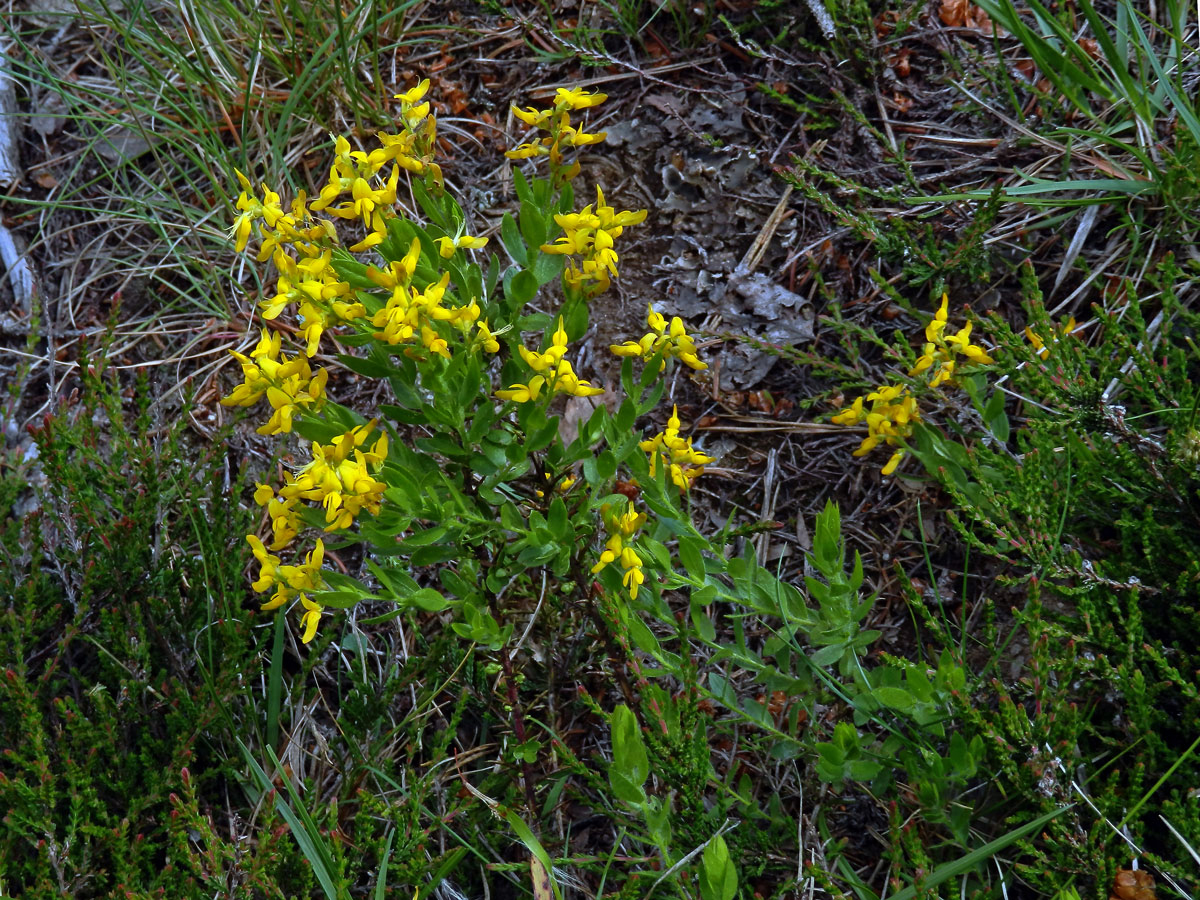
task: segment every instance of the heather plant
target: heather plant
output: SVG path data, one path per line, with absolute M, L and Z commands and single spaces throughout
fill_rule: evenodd
M 988 324 L 997 346 L 991 372 L 964 382 L 973 414 L 951 431 L 921 423 L 907 446 L 956 502 L 950 518 L 969 548 L 1002 565 L 1001 577 L 1024 592 L 1010 631 L 991 633 L 997 647 L 1021 636 L 1031 648 L 1027 671 L 1015 685 L 996 679 L 979 685 L 990 704 L 958 702 L 955 708 L 997 769 L 1002 792 L 1029 798 L 1024 816 L 1071 799 L 1077 808 L 1047 830 L 1047 841 L 1019 871 L 1044 890 L 1091 881 L 1096 858 L 1110 860 L 1100 883 L 1110 883 L 1129 840 L 1165 878 L 1179 878 L 1191 870 L 1188 849 L 1200 837 L 1194 805 L 1196 693 L 1197 597 L 1197 467 L 1194 441 L 1197 316 L 1178 296 L 1190 278 L 1168 255 L 1147 277 L 1152 291 L 1141 297 L 1130 283 L 1115 283 L 1087 322 L 1050 320 L 1031 267 L 1020 270 L 1030 324 L 1018 331 L 996 316 Z M 959 642 L 944 623 L 927 616 L 926 623 L 948 646 Z
M 189 767 L 207 791 L 235 773 L 226 763 L 227 720 L 244 715 L 241 674 L 253 670 L 256 649 L 241 605 L 245 594 L 236 560 L 248 515 L 232 505 L 221 455 L 200 456 L 193 478 L 176 477 L 186 438 L 182 419 L 168 426 L 150 409 L 154 396 L 144 372 L 126 389 L 95 369 L 86 369 L 78 390 L 33 430 L 36 450 L 0 470 L 4 484 L 0 549 L 0 658 L 5 659 L 0 694 L 0 892 L 25 898 L 113 896 L 131 885 L 152 895 L 207 896 L 201 848 L 188 840 L 182 822 L 205 819 L 208 806 L 187 783 Z M 286 885 L 297 857 L 292 847 L 270 837 L 271 817 L 265 838 L 253 848 L 237 848 L 227 830 L 212 831 L 207 851 L 235 862 L 221 876 L 245 877 L 247 885 Z M 33 512 L 19 514 L 14 504 L 26 505 L 40 472 L 46 479 Z

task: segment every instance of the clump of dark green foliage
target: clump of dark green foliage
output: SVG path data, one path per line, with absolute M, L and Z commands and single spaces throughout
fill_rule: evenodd
M 227 786 L 227 718 L 240 704 L 243 674 L 253 669 L 256 649 L 244 610 L 243 536 L 248 514 L 229 499 L 240 484 L 225 485 L 222 462 L 210 455 L 185 468 L 182 419 L 162 427 L 151 413 L 152 394 L 143 375 L 125 396 L 112 379 L 88 373 L 80 398 L 48 415 L 34 435 L 45 482 L 38 509 L 22 518 L 13 515 L 13 505 L 26 494 L 34 461 L 1 467 L 0 616 L 0 791 L 0 893 L 23 897 L 205 896 L 230 876 L 261 892 L 289 858 L 290 848 L 271 835 L 272 815 L 267 811 L 265 839 L 240 848 L 229 841 L 227 823 L 216 829 L 196 791 L 212 795 Z M 236 866 L 224 870 L 208 862 L 238 857 Z

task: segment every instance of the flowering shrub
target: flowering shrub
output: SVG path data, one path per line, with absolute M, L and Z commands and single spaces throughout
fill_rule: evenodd
M 865 396 L 857 398 L 851 406 L 831 419 L 835 424 L 854 425 L 865 423 L 869 432 L 853 455 L 864 456 L 881 444 L 897 447 L 880 472 L 889 476 L 897 469 L 907 452 L 906 440 L 913 435 L 915 425 L 921 421 L 917 400 L 908 385 L 884 385 Z M 928 387 L 933 388 L 958 384 L 956 368 L 962 358 L 973 365 L 991 365 L 994 361 L 982 347 L 971 342 L 972 323 L 968 321 L 957 333 L 947 335 L 948 311 L 948 296 L 943 294 L 940 306 L 925 330 L 926 343 L 916 363 L 909 371 L 910 378 L 929 372 Z M 864 400 L 871 404 L 870 409 L 864 408 Z
M 685 521 L 680 498 L 712 459 L 691 445 L 675 409 L 662 433 L 643 441 L 633 426 L 661 397 L 663 371 L 677 360 L 692 368 L 705 368 L 682 321 L 649 310 L 646 336 L 611 348 L 621 360 L 623 397 L 613 413 L 600 404 L 574 435 L 565 434 L 553 409 L 560 394 L 587 399 L 606 390 L 575 373 L 568 345 L 587 330 L 588 302 L 618 277 L 618 241 L 647 211 L 619 211 L 596 185 L 595 201 L 574 212 L 573 183 L 581 171 L 572 151 L 605 139 L 572 123 L 572 115 L 603 103 L 604 95 L 560 88 L 548 109 L 514 109 L 515 117 L 538 132 L 507 155 L 514 160 L 547 160 L 548 174 L 530 179 L 514 170 L 520 214 L 504 216 L 500 238 L 511 264 L 493 255 L 479 263 L 470 253 L 488 248 L 489 238 L 469 235 L 461 208 L 446 191 L 435 159 L 436 125 L 423 83 L 398 96 L 400 131 L 377 134 L 377 147 L 356 151 L 345 136 L 336 138 L 328 181 L 311 201 L 301 194 L 285 207 L 279 194 L 242 176 L 233 236 L 240 251 L 257 235 L 259 262 L 272 261 L 278 273 L 276 293 L 258 305 L 267 327 L 249 357 L 235 352 L 245 380 L 221 402 L 247 408 L 266 400 L 272 413 L 261 434 L 297 433 L 310 443 L 309 460 L 284 474 L 281 485 L 259 484 L 254 496 L 270 521 L 270 546 L 256 535 L 246 537 L 261 570 L 253 588 L 271 595 L 262 608 L 298 607 L 304 643 L 313 640 L 324 611 L 375 599 L 431 611 L 453 610 L 458 634 L 496 649 L 508 638 L 499 597 L 541 568 L 570 595 L 591 591 L 589 569 L 600 587 L 636 599 L 649 583 L 647 571 L 671 569 L 670 556 L 656 538 L 664 520 Z M 328 398 L 329 373 L 308 361 L 335 336 L 346 352 L 337 357 L 343 368 L 385 382 L 393 398 L 370 420 Z M 370 585 L 323 565 L 329 551 L 362 544 Z M 530 303 L 558 282 L 563 300 L 555 317 L 530 311 Z M 401 174 L 425 217 L 418 222 L 395 209 Z M 636 500 L 613 492 L 618 474 L 642 493 Z M 308 528 L 324 531 L 307 552 L 294 547 Z M 282 332 L 293 326 L 300 345 L 292 355 L 284 353 Z M 643 361 L 643 375 L 634 379 L 634 359 Z

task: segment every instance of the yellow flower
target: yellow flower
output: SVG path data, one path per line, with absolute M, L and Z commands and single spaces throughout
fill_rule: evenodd
M 676 405 L 664 431 L 650 439 L 640 442 L 640 448 L 649 454 L 650 470 L 652 475 L 656 475 L 658 460 L 662 460 L 673 483 L 682 490 L 689 489 L 693 481 L 704 473 L 704 466 L 716 460 L 694 449 L 691 438 L 685 439 L 679 436 L 680 424 Z
M 394 99 L 400 100 L 405 105 L 414 105 L 418 103 L 423 99 L 429 88 L 430 82 L 428 78 L 421 80 L 417 85 L 405 92 L 394 95 Z
M 597 562 L 590 570 L 592 574 L 597 574 L 610 564 L 619 560 L 623 570 L 622 583 L 630 591 L 631 599 L 636 599 L 638 589 L 645 582 L 642 560 L 629 543 L 636 533 L 645 523 L 647 518 L 646 514 L 637 512 L 631 499 L 624 513 L 617 513 L 607 506 L 602 509 L 602 516 L 610 536 L 606 542 Z
M 546 133 L 505 152 L 508 158 L 518 160 L 545 156 L 549 157 L 552 184 L 559 186 L 575 177 L 580 170 L 578 162 L 567 164 L 563 155 L 563 148 L 586 146 L 602 142 L 607 136 L 603 133 L 589 134 L 572 126 L 570 115 L 572 111 L 594 107 L 606 99 L 606 94 L 591 93 L 581 88 L 557 88 L 553 106 L 542 111 L 531 107 L 523 109 L 514 104 L 511 108 L 514 117 L 523 123 Z
M 296 476 L 280 489 L 279 496 L 285 501 L 299 499 L 320 504 L 325 508 L 326 532 L 348 528 L 362 511 L 378 515 L 386 485 L 374 478 L 371 470 L 383 462 L 387 455 L 388 438 L 381 433 L 369 451 L 361 449 L 379 421 L 372 420 L 347 432 L 330 445 L 312 444 L 312 460 L 299 471 Z
M 231 235 L 236 241 L 235 246 L 236 252 L 241 253 L 247 245 L 254 223 L 260 220 L 273 229 L 282 221 L 294 225 L 296 221 L 281 208 L 279 195 L 268 188 L 264 183 L 261 187 L 264 195 L 262 200 L 258 199 L 249 180 L 242 172 L 234 170 L 241 189 L 235 205 L 238 212 L 231 229 Z
M 518 350 L 526 365 L 537 374 L 528 384 L 513 384 L 509 389 L 498 391 L 494 394 L 500 399 L 519 403 L 531 402 L 538 399 L 544 386 L 550 395 L 561 393 L 584 397 L 604 393 L 603 389 L 577 377 L 570 362 L 565 357 L 568 340 L 561 316 L 549 347 L 543 352 L 535 352 L 521 345 Z
M 973 324 L 969 321 L 958 333 L 946 337 L 947 345 L 968 358 L 972 362 L 979 364 L 991 364 L 995 361 L 980 347 L 969 342 Z
M 853 425 L 865 418 L 865 413 L 863 407 L 864 397 L 857 397 L 851 407 L 832 417 L 831 421 L 836 424 Z
M 585 397 L 594 396 L 604 393 L 603 389 L 593 385 L 585 380 L 578 379 L 570 362 L 564 359 L 559 362 L 549 383 L 551 390 L 556 393 L 563 393 L 574 396 Z
M 607 95 L 602 93 L 591 93 L 580 87 L 569 89 L 559 87 L 556 91 L 555 100 L 555 109 L 560 110 L 566 109 L 577 110 L 584 109 L 596 106 L 602 103 L 607 99 Z
M 1044 360 L 1050 356 L 1050 349 L 1046 346 L 1041 338 L 1027 326 L 1023 331 L 1033 346 L 1038 357 Z M 1072 315 L 1065 325 L 1053 326 L 1050 339 L 1051 344 L 1057 343 L 1061 337 L 1072 334 L 1078 326 L 1075 319 Z
M 318 409 L 325 403 L 324 389 L 329 375 L 324 368 L 313 375 L 307 360 L 301 357 L 288 358 L 280 353 L 282 336 L 277 332 L 271 335 L 264 327 L 258 344 L 248 357 L 235 351 L 229 351 L 242 365 L 244 381 L 220 402 L 226 406 L 252 406 L 265 396 L 275 411 L 268 423 L 257 429 L 258 433 L 266 435 L 291 432 L 293 418 L 297 411 L 307 408 Z
M 664 360 L 668 358 L 676 358 L 693 369 L 698 370 L 706 369 L 707 365 L 698 358 L 694 341 L 686 332 L 685 326 L 679 317 L 673 317 L 668 328 L 665 317 L 648 307 L 647 325 L 651 330 L 638 341 L 628 341 L 622 344 L 610 346 L 610 351 L 620 357 L 650 357 L 661 352 Z
M 532 378 L 528 384 L 512 384 L 509 389 L 495 391 L 495 396 L 501 400 L 513 402 L 520 404 L 537 400 L 545 383 L 545 379 L 540 375 Z
M 440 337 L 436 331 L 428 326 L 422 326 L 421 331 L 422 342 L 426 349 L 435 354 L 440 355 L 449 360 L 451 357 L 446 340 Z
M 635 600 L 640 586 L 645 579 L 642 569 L 642 561 L 635 551 L 630 547 L 622 547 L 620 560 L 623 570 L 622 583 L 630 592 L 631 599 Z
M 260 565 L 260 575 L 252 585 L 252 589 L 258 592 L 264 592 L 277 584 L 279 580 L 278 572 L 280 565 L 280 558 L 268 553 L 261 540 L 256 535 L 247 535 L 246 540 L 250 545 L 254 556 Z
M 487 320 L 480 320 L 475 323 L 478 332 L 474 337 L 472 341 L 472 347 L 479 347 L 488 353 L 494 354 L 499 351 L 500 346 L 494 334 L 490 329 Z
M 273 587 L 277 589 L 270 599 L 260 606 L 265 611 L 270 611 L 298 598 L 306 611 L 301 621 L 304 630 L 302 641 L 307 644 L 315 634 L 317 622 L 322 608 L 307 597 L 307 592 L 320 590 L 324 584 L 320 571 L 323 559 L 324 545 L 319 538 L 301 566 L 287 566 L 279 564 L 279 558 L 268 553 L 260 540 L 255 535 L 247 535 L 247 540 L 256 559 L 260 562 L 262 570 L 259 578 L 252 586 L 255 591 L 264 592 Z
M 474 237 L 462 234 L 454 238 L 446 237 L 440 237 L 436 239 L 440 257 L 447 260 L 452 257 L 457 249 L 479 249 L 487 245 L 489 239 L 485 237 Z
M 310 600 L 307 596 L 302 594 L 300 600 L 305 611 L 300 622 L 303 628 L 302 643 L 307 644 L 315 637 L 323 607 Z
M 962 355 L 968 362 L 978 364 L 990 364 L 994 361 L 983 348 L 970 342 L 972 323 L 968 323 L 955 334 L 946 335 L 948 320 L 948 296 L 943 292 L 941 304 L 925 330 L 926 342 L 921 355 L 908 374 L 915 376 L 929 370 L 933 372 L 929 382 L 931 387 L 937 387 L 945 383 L 953 383 L 957 363 L 956 356 Z
M 534 127 L 543 127 L 555 113 L 554 109 L 541 110 L 531 107 L 523 109 L 513 104 L 511 110 L 514 116 L 527 125 Z
M 591 203 L 578 213 L 558 214 L 553 217 L 564 233 L 553 242 L 541 245 L 540 249 L 545 253 L 577 256 L 582 257 L 577 266 L 573 261 L 564 277 L 568 285 L 581 290 L 588 296 L 594 296 L 609 287 L 611 277 L 616 277 L 619 258 L 614 248 L 615 239 L 620 236 L 625 227 L 638 224 L 645 220 L 648 211 L 617 211 L 606 203 L 601 188 L 597 185 L 595 209 Z
M 853 425 L 865 422 L 868 429 L 867 435 L 852 455 L 857 457 L 866 455 L 882 443 L 898 447 L 881 471 L 885 476 L 893 473 L 905 455 L 905 451 L 901 445 L 904 439 L 911 436 L 914 424 L 920 421 L 920 415 L 915 398 L 904 385 L 883 386 L 867 395 L 865 400 L 871 404 L 870 409 L 864 408 L 864 397 L 857 398 L 852 405 L 830 419 L 836 424 Z

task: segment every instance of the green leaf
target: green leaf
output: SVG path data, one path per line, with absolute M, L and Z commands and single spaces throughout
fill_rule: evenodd
M 530 270 L 540 286 L 554 281 L 560 277 L 565 267 L 565 256 L 560 254 L 548 254 L 539 251 Z
M 714 672 L 709 674 L 708 678 L 710 690 L 716 699 L 725 706 L 732 709 L 737 709 L 737 695 L 729 679 Z
M 575 532 L 571 526 L 565 503 L 561 497 L 556 496 L 551 502 L 549 510 L 548 526 L 549 530 L 554 537 L 562 542 L 574 543 Z
M 628 434 L 632 432 L 636 421 L 637 413 L 634 403 L 627 397 L 623 401 L 614 418 L 613 423 L 618 434 Z M 626 358 L 622 364 L 623 368 L 631 363 Z
M 451 568 L 444 568 L 439 571 L 439 580 L 444 588 L 458 598 L 472 597 L 477 593 L 477 589 Z
M 425 546 L 433 544 L 439 541 L 447 533 L 448 529 L 446 525 L 437 525 L 414 533 L 403 539 L 402 543 L 405 548 L 411 548 Z
M 516 274 L 506 286 L 506 298 L 511 301 L 512 308 L 518 308 L 524 306 L 534 299 L 537 294 L 539 286 L 535 277 L 531 272 L 522 270 Z
M 737 878 L 736 869 L 729 855 L 727 846 L 721 835 L 716 835 L 706 847 L 703 854 L 700 875 L 700 889 L 703 900 L 732 900 L 737 892 Z
M 617 463 L 616 458 L 611 450 L 605 450 L 596 458 L 596 469 L 599 480 L 603 482 L 611 479 L 615 476 L 617 469 Z
M 418 439 L 415 443 L 418 448 L 430 453 L 439 453 L 448 458 L 462 460 L 469 459 L 470 452 L 455 442 L 440 435 L 435 435 Z
M 502 219 L 501 232 L 501 242 L 505 249 L 516 264 L 524 269 L 527 265 L 527 248 L 515 221 L 510 213 L 505 212 Z
M 622 704 L 615 708 L 610 718 L 613 748 L 613 770 L 620 774 L 640 791 L 649 775 L 649 765 L 647 752 L 636 716 L 626 705 Z
M 914 705 L 914 699 L 910 693 L 902 688 L 896 687 L 880 686 L 872 692 L 875 698 L 889 708 L 904 712 L 912 709 Z
M 543 244 L 547 242 L 548 232 L 548 224 L 546 216 L 538 202 L 522 202 L 519 213 L 519 220 L 520 230 L 532 254 Z
M 690 608 L 692 624 L 703 641 L 711 643 L 716 641 L 716 630 L 712 619 L 707 615 L 704 612 L 701 604 L 693 603 Z
M 678 541 L 678 555 L 683 569 L 692 579 L 704 579 L 705 569 L 701 548 L 701 542 L 693 536 L 681 535 Z
M 635 806 L 640 806 L 645 803 L 647 798 L 643 786 L 632 782 L 622 773 L 614 768 L 609 770 L 609 782 L 617 799 Z
M 342 366 L 351 371 L 370 378 L 388 378 L 392 373 L 391 368 L 384 359 L 379 358 L 374 354 L 364 357 L 355 356 L 347 354 L 338 354 L 337 359 Z
M 821 667 L 831 665 L 840 660 L 845 651 L 845 644 L 841 642 L 824 647 L 812 654 L 811 661 L 814 665 Z
M 520 169 L 513 168 L 512 171 L 514 182 L 514 188 L 518 198 L 521 203 L 535 203 L 534 195 L 524 174 Z
M 631 616 L 628 622 L 629 635 L 636 648 L 656 658 L 662 655 L 661 644 L 639 616 Z
M 505 820 L 518 838 L 538 861 L 549 879 L 556 900 L 562 900 L 561 890 L 557 881 L 549 876 L 553 871 L 553 864 L 549 855 L 527 824 L 513 811 L 492 801 L 488 803 L 494 813 Z
M 408 602 L 426 612 L 439 612 L 449 607 L 450 603 L 444 596 L 434 589 L 430 588 L 424 588 L 416 591 L 407 598 Z

